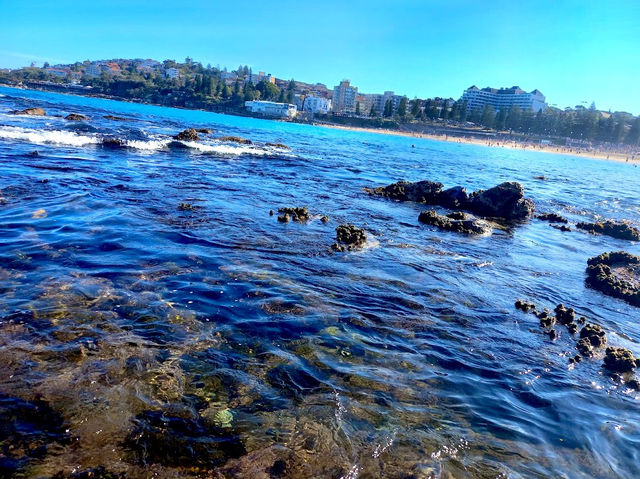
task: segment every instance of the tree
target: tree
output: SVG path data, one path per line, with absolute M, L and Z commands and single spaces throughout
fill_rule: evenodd
M 403 119 L 406 117 L 407 111 L 407 99 L 406 97 L 402 97 L 399 103 L 396 111 L 399 117 Z
M 484 127 L 489 129 L 493 128 L 495 120 L 495 113 L 494 109 L 490 105 L 486 104 L 483 109 L 481 118 L 480 122 Z
M 372 104 L 369 114 L 370 117 L 376 117 L 378 115 L 375 104 Z
M 393 103 L 391 100 L 387 100 L 385 103 L 383 114 L 384 117 L 389 118 L 393 116 Z
M 521 124 L 522 111 L 520 107 L 516 105 L 511 106 L 507 114 L 506 125 L 507 129 L 519 131 Z
M 360 102 L 356 102 L 355 114 L 358 116 L 360 116 L 361 113 L 360 108 Z
M 277 98 L 280 92 L 276 85 L 272 83 L 264 81 L 257 82 L 256 88 L 260 93 L 261 99 L 266 100 L 273 100 Z
M 507 112 L 506 108 L 501 108 L 497 113 L 495 119 L 495 129 L 499 131 L 504 130 L 505 130 L 506 126 Z
M 50 66 L 49 62 L 44 62 L 43 67 L 44 69 L 45 67 L 45 69 L 50 67 Z
M 410 113 L 413 118 L 418 118 L 420 113 L 420 102 L 417 98 L 413 98 L 415 99 L 411 101 L 411 104 Z
M 631 145 L 640 145 L 640 116 L 633 121 L 632 125 L 625 138 L 625 143 Z

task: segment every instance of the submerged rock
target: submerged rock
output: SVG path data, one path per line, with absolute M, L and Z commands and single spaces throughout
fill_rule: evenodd
M 192 128 L 189 128 L 184 130 L 173 137 L 175 140 L 182 141 L 197 141 L 201 139 L 198 135 L 196 130 Z
M 366 242 L 367 237 L 364 229 L 358 228 L 352 224 L 344 224 L 336 227 L 336 238 L 337 242 L 331 247 L 336 251 L 349 251 L 355 249 L 362 248 Z
M 65 117 L 65 120 L 72 121 L 86 121 L 90 119 L 87 116 L 79 114 L 71 113 Z
M 532 303 L 526 302 L 528 301 L 518 299 L 515 303 L 515 307 L 520 310 L 524 312 L 535 311 L 536 309 L 536 305 Z
M 632 372 L 640 364 L 640 360 L 635 358 L 630 350 L 625 348 L 607 347 L 605 352 L 604 363 L 604 367 L 612 372 L 623 373 Z
M 572 308 L 566 308 L 563 304 L 559 304 L 555 307 L 554 311 L 556 315 L 556 318 L 559 323 L 564 325 L 568 325 L 573 323 L 575 318 L 575 310 Z
M 291 149 L 290 147 L 284 144 L 280 143 L 275 143 L 267 142 L 265 145 L 265 146 L 278 148 L 283 149 L 287 149 L 287 150 Z
M 558 214 L 554 213 L 546 213 L 537 215 L 536 214 L 536 218 L 541 220 L 550 222 L 551 223 L 560 223 L 567 224 L 568 220 L 562 216 Z
M 238 436 L 234 434 L 227 426 L 223 427 L 199 417 L 184 417 L 158 411 L 144 411 L 134 419 L 135 426 L 123 445 L 132 451 L 135 461 L 143 465 L 159 463 L 167 466 L 206 469 L 225 463 L 229 458 L 238 458 L 246 452 L 244 447 Z
M 571 228 L 563 224 L 559 225 L 555 224 L 551 224 L 551 227 L 559 230 L 563 232 L 571 232 L 572 230 Z
M 116 121 L 131 121 L 129 120 L 131 119 L 122 117 L 111 115 L 104 115 L 103 118 L 106 119 Z
M 640 256 L 636 256 L 623 251 L 604 253 L 588 260 L 586 284 L 590 287 L 610 296 L 623 300 L 635 306 L 640 306 Z
M 125 141 L 119 138 L 112 137 L 102 138 L 102 146 L 108 148 L 126 148 L 126 145 L 127 146 Z
M 510 220 L 524 219 L 532 215 L 535 208 L 533 202 L 529 199 L 524 197 L 524 188 L 518 182 L 506 182 L 484 191 L 475 192 L 469 197 L 467 209 L 481 216 L 502 218 Z
M 44 109 L 40 108 L 26 108 L 28 109 L 18 110 L 14 110 L 9 112 L 10 114 L 21 115 L 42 116 L 46 116 L 46 113 Z
M 431 209 L 420 213 L 418 220 L 422 223 L 434 226 L 443 230 L 467 234 L 485 234 L 491 232 L 491 228 L 487 222 L 477 219 L 452 219 L 452 217 L 440 215 Z
M 635 241 L 640 241 L 640 230 L 632 226 L 627 222 L 615 222 L 611 220 L 605 220 L 607 221 L 593 223 L 581 222 L 576 224 L 577 228 L 587 231 L 593 234 L 598 233 L 620 239 Z
M 233 142 L 241 144 L 252 144 L 252 141 L 241 137 L 233 136 L 225 136 L 217 138 L 218 141 L 225 142 Z
M 309 213 L 307 207 L 283 207 L 278 209 L 278 212 L 282 214 L 278 217 L 278 221 L 287 222 L 291 219 L 297 222 L 304 222 L 308 221 L 309 217 Z
M 198 128 L 194 130 L 198 133 L 206 134 L 210 134 L 213 133 L 213 130 L 209 128 Z

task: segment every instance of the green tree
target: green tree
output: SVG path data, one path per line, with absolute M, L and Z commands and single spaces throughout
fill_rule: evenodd
M 640 145 L 640 116 L 633 121 L 630 129 L 627 134 L 625 138 L 625 143 L 631 145 Z
M 506 127 L 507 111 L 504 107 L 499 110 L 498 111 L 495 117 L 495 124 L 494 126 L 496 130 L 501 131 L 501 130 L 505 130 Z
M 260 98 L 264 100 L 273 100 L 277 98 L 280 92 L 276 85 L 272 84 L 274 83 L 267 82 L 263 80 L 259 82 L 256 86 L 256 90 L 260 92 Z
M 416 98 L 414 98 L 411 102 L 411 104 L 410 113 L 413 118 L 418 118 L 420 114 L 420 100 Z
M 520 107 L 516 105 L 510 107 L 507 114 L 506 123 L 506 127 L 511 130 L 519 131 L 520 130 L 522 115 L 522 111 Z
M 406 97 L 402 97 L 398 105 L 396 112 L 400 118 L 404 119 L 406 117 L 407 111 L 407 99 Z
M 481 118 L 480 123 L 486 128 L 490 129 L 494 127 L 495 119 L 495 113 L 494 109 L 490 105 L 486 104 L 483 109 Z
M 360 102 L 356 102 L 355 114 L 358 116 L 360 116 L 361 113 L 360 108 Z
M 378 112 L 377 112 L 375 104 L 372 104 L 371 107 L 369 114 L 369 116 L 373 118 L 374 117 L 378 116 Z
M 387 100 L 385 103 L 383 114 L 384 117 L 389 118 L 393 116 L 393 103 L 391 100 Z

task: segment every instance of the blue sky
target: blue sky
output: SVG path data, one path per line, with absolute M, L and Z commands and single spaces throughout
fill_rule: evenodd
M 370 93 L 392 90 L 413 97 L 443 96 L 457 98 L 467 86 L 520 86 L 526 90 L 541 89 L 549 103 L 562 107 L 595 101 L 599 109 L 625 110 L 640 115 L 640 10 L 640 0 L 492 0 L 457 0 L 335 1 L 313 2 L 282 0 L 276 2 L 193 0 L 178 2 L 128 0 L 94 1 L 42 0 L 0 0 L 0 67 L 19 67 L 34 61 L 55 63 L 89 59 L 124 58 L 184 59 L 187 55 L 198 61 L 235 69 L 241 63 L 280 77 L 327 84 L 330 88 L 346 77 L 363 92 Z

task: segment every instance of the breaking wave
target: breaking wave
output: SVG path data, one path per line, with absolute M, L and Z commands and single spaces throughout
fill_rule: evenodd
M 101 141 L 98 137 L 94 136 L 81 135 L 71 131 L 53 130 L 38 130 L 6 126 L 0 128 L 0 138 L 16 140 L 21 140 L 36 144 L 59 144 L 75 146 L 82 146 L 90 144 L 95 144 Z

